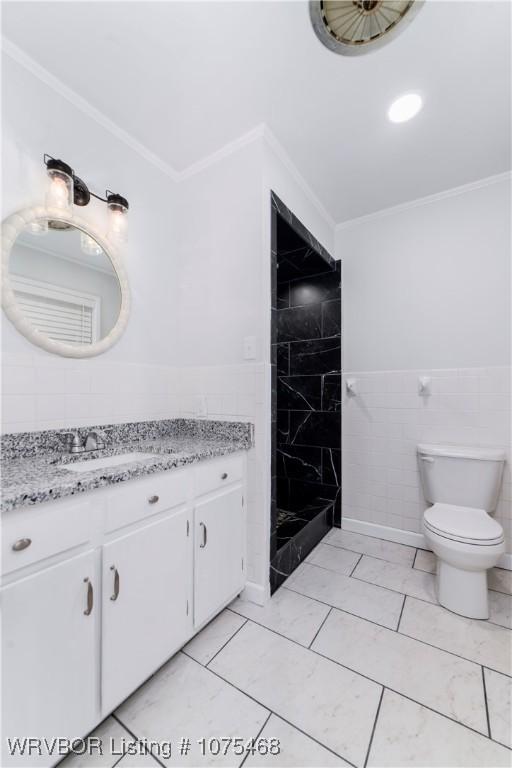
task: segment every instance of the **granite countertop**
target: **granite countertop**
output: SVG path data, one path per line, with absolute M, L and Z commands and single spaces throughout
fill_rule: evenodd
M 2 512 L 69 496 L 194 463 L 202 460 L 251 448 L 253 444 L 253 429 L 251 424 L 235 422 L 200 422 L 181 419 L 164 422 L 141 422 L 131 425 L 118 425 L 96 428 L 112 432 L 104 449 L 73 455 L 55 449 L 55 439 L 62 440 L 65 430 L 3 436 L 3 452 L 1 466 Z M 134 452 L 151 453 L 155 456 L 110 467 L 80 472 L 67 470 L 62 464 Z M 95 427 L 77 430 L 84 434 Z M 120 433 L 124 439 L 118 440 Z

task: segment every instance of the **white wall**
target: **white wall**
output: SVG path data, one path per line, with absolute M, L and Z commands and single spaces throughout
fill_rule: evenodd
M 345 225 L 337 230 L 337 256 L 343 259 L 344 378 L 357 378 L 358 396 L 343 399 L 343 526 L 382 535 L 381 525 L 392 530 L 390 536 L 407 542 L 420 542 L 421 518 L 425 507 L 415 454 L 417 442 L 428 442 L 503 446 L 508 458 L 496 515 L 507 533 L 508 549 L 512 553 L 512 503 L 510 431 L 510 181 L 503 178 L 401 210 L 387 212 Z M 419 375 L 431 377 L 431 396 L 421 398 L 417 392 Z
M 249 596 L 262 602 L 268 591 L 269 564 L 270 432 L 270 194 L 272 188 L 326 247 L 333 251 L 334 228 L 295 170 L 265 132 L 257 129 L 249 141 L 242 141 L 176 182 L 19 64 L 4 55 L 4 216 L 19 208 L 41 202 L 45 192 L 44 151 L 60 157 L 75 167 L 96 192 L 108 187 L 125 195 L 130 203 L 130 230 L 125 260 L 133 295 L 133 308 L 126 333 L 114 348 L 97 359 L 75 361 L 53 356 L 27 343 L 4 318 L 2 332 L 3 354 L 3 431 L 30 430 L 183 415 L 254 421 L 256 446 L 249 454 L 248 523 L 248 558 Z M 104 206 L 94 203 L 83 212 L 97 225 L 104 226 Z M 255 358 L 244 360 L 243 343 L 246 336 L 255 337 Z
M 496 183 L 386 215 L 372 217 L 338 228 L 336 250 L 343 263 L 344 370 L 384 370 L 426 367 L 443 368 L 505 365 L 510 363 L 510 181 L 505 179 Z
M 133 293 L 134 306 L 127 331 L 117 346 L 107 353 L 110 359 L 162 362 L 161 338 L 167 338 L 166 357 L 172 359 L 172 343 L 175 320 L 168 310 L 169 301 L 176 289 L 172 274 L 172 260 L 170 256 L 176 249 L 175 185 L 172 180 L 92 119 L 5 54 L 3 60 L 3 97 L 2 106 L 3 128 L 3 186 L 2 215 L 5 216 L 22 207 L 40 203 L 44 198 L 46 179 L 42 156 L 46 152 L 61 157 L 72 165 L 97 193 L 102 194 L 107 187 L 123 193 L 130 202 L 129 240 L 124 256 Z M 101 228 L 106 228 L 106 205 L 94 201 L 80 212 Z M 10 326 L 6 323 L 4 355 L 16 354 L 23 346 L 21 336 L 9 334 Z M 150 314 L 145 310 L 148 305 L 152 308 Z

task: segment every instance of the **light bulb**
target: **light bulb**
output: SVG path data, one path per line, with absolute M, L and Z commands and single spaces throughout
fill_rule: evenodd
M 423 102 L 421 96 L 416 93 L 408 93 L 395 100 L 391 105 L 388 111 L 388 117 L 391 122 L 398 123 L 406 122 L 414 117 L 421 110 Z
M 73 170 L 64 162 L 51 157 L 46 161 L 49 184 L 46 199 L 47 207 L 57 209 L 70 214 L 72 210 L 74 186 L 73 177 Z
M 128 221 L 127 217 L 128 207 L 128 203 L 126 199 L 116 194 L 108 194 L 107 201 L 109 212 L 109 221 L 107 237 L 112 241 L 121 244 L 125 243 L 127 239 L 127 229 Z

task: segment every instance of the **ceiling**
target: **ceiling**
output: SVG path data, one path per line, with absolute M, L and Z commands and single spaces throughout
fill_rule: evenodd
M 442 2 L 428 0 L 410 25 L 388 45 L 364 56 L 338 56 L 322 46 L 311 28 L 307 2 L 71 2 L 16 2 L 3 2 L 3 32 L 6 37 L 179 172 L 262 123 L 267 123 L 336 223 L 509 170 L 510 166 L 510 3 L 491 0 Z M 412 122 L 397 125 L 387 121 L 386 110 L 396 96 L 412 90 L 422 93 L 425 107 Z

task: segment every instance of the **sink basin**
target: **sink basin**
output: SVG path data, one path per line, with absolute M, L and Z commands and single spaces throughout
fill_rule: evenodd
M 82 459 L 78 461 L 62 464 L 61 467 L 74 472 L 84 472 L 113 467 L 131 462 L 140 461 L 146 459 L 154 459 L 158 456 L 153 453 L 135 452 L 122 454 L 112 456 L 108 456 L 94 459 Z

